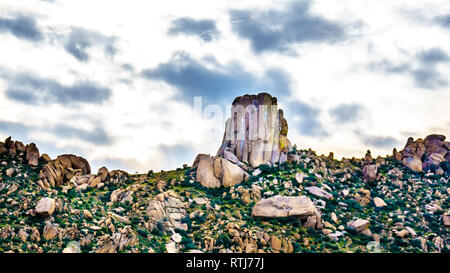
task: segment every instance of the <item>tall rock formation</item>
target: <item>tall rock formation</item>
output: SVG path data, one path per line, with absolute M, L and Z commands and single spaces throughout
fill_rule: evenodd
M 228 152 L 234 154 L 240 161 L 248 163 L 253 167 L 257 167 L 262 164 L 269 163 L 276 163 L 285 161 L 287 156 L 287 152 L 292 149 L 290 142 L 287 138 L 288 128 L 287 122 L 283 115 L 283 111 L 277 107 L 277 99 L 266 93 L 260 93 L 257 95 L 246 95 L 238 97 L 233 101 L 231 112 L 231 117 L 226 120 L 224 138 L 222 144 L 218 151 L 217 156 L 229 158 Z

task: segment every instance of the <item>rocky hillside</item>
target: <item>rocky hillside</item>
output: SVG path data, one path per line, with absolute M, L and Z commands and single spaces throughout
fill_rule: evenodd
M 0 252 L 205 252 L 287 253 L 296 252 L 448 252 L 450 248 L 450 215 L 449 206 L 450 146 L 444 136 L 434 135 L 414 141 L 411 137 L 402 151 L 394 151 L 392 156 L 372 158 L 369 150 L 363 158 L 336 160 L 332 155 L 317 155 L 314 151 L 292 147 L 287 139 L 287 124 L 278 108 L 268 126 L 268 140 L 274 140 L 268 149 L 262 149 L 260 140 L 247 137 L 245 132 L 251 132 L 253 124 L 265 124 L 247 122 L 258 111 L 244 110 L 244 142 L 238 140 L 237 133 L 231 141 L 225 138 L 217 156 L 199 155 L 192 164 L 172 171 L 132 175 L 120 170 L 109 170 L 104 166 L 93 175 L 88 161 L 76 155 L 61 155 L 53 160 L 32 144 L 27 145 L 9 138 L 0 143 Z M 276 100 L 260 95 L 262 103 L 276 105 Z M 228 120 L 227 128 L 233 128 L 233 122 Z M 234 102 L 246 101 L 241 98 Z

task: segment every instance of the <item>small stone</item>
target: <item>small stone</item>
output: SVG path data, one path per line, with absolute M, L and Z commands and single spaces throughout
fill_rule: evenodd
M 205 199 L 203 198 L 195 198 L 193 201 L 197 204 L 199 205 L 203 205 L 209 202 Z
M 39 230 L 35 227 L 33 227 L 31 234 L 31 240 L 37 242 L 41 241 L 40 240 L 40 234 Z
M 14 168 L 11 168 L 7 169 L 5 173 L 7 175 L 5 176 L 12 177 L 15 171 L 15 169 Z
M 407 227 L 405 228 L 412 237 L 416 237 L 417 235 L 417 233 L 412 229 L 413 228 Z
M 43 236 L 47 241 L 52 239 L 56 237 L 57 236 L 59 231 L 58 230 L 56 226 L 49 223 L 44 227 Z
M 172 241 L 173 242 L 170 242 L 165 245 L 166 247 L 167 254 L 168 253 L 178 253 L 179 251 L 176 246 L 176 243 Z
M 373 200 L 374 203 L 376 207 L 386 207 L 387 205 L 384 201 L 384 200 L 378 197 L 375 197 Z
M 403 238 L 409 234 L 407 230 L 405 229 L 402 230 L 396 233 L 397 236 L 401 238 Z
M 65 253 L 81 253 L 80 244 L 81 243 L 75 242 L 69 242 L 67 246 L 63 250 L 62 252 Z
M 320 188 L 315 186 L 310 186 L 312 187 L 306 187 L 305 189 L 309 191 L 312 194 L 316 196 L 321 197 L 327 199 L 331 199 L 332 197 L 332 195 L 324 190 Z
M 337 217 L 335 213 L 333 211 L 331 214 L 331 220 L 336 224 L 340 223 L 339 222 Z
M 177 243 L 180 243 L 182 239 L 182 236 L 178 233 L 174 233 L 171 237 L 172 240 Z
M 304 174 L 300 173 L 296 173 L 295 177 L 296 181 L 300 184 L 302 184 L 304 178 Z
M 93 219 L 93 216 L 91 212 L 87 210 L 84 210 L 83 213 L 85 218 L 92 219 Z
M 322 232 L 324 235 L 327 235 L 333 232 L 331 229 L 323 229 Z
M 276 251 L 280 251 L 281 249 L 281 242 L 282 244 L 281 240 L 276 237 L 272 235 L 271 238 L 271 248 Z
M 25 243 L 26 242 L 29 235 L 25 230 L 21 229 L 18 234 L 19 237 L 21 241 Z
M 369 221 L 362 219 L 357 219 L 352 221 L 351 221 L 347 223 L 347 228 L 356 232 L 360 232 L 368 228 L 370 223 L 369 222 Z
M 252 172 L 252 176 L 257 176 L 261 174 L 263 172 L 259 169 L 257 169 Z

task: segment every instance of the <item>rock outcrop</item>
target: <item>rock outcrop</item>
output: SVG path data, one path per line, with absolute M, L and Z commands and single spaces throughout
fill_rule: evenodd
M 91 171 L 90 166 L 87 160 L 81 157 L 73 155 L 62 155 L 51 161 L 44 165 L 39 175 L 40 181 L 41 187 L 47 188 L 51 187 L 60 186 L 69 181 L 76 176 L 85 175 L 89 175 Z
M 203 154 L 199 154 L 196 158 L 193 164 L 193 168 L 197 168 L 196 176 L 196 180 L 200 182 L 204 186 L 209 188 L 226 187 L 230 187 L 240 183 L 244 181 L 248 180 L 249 176 L 242 168 L 234 164 L 227 159 L 216 157 L 211 156 Z
M 283 111 L 277 108 L 277 99 L 266 93 L 261 93 L 257 95 L 246 95 L 238 97 L 233 101 L 231 112 L 231 116 L 226 122 L 225 127 L 225 131 L 222 144 L 217 153 L 217 156 L 225 157 L 227 151 L 235 155 L 240 161 L 248 163 L 253 167 L 257 167 L 262 164 L 269 163 L 279 163 L 280 159 L 286 161 L 287 153 L 291 148 L 291 144 L 287 138 L 288 128 L 287 122 L 283 115 Z
M 39 162 L 39 150 L 35 144 L 31 143 L 25 146 L 21 141 L 12 141 L 10 136 L 4 142 L 0 142 L 0 155 L 8 153 L 11 156 L 20 156 L 21 160 L 25 159 L 28 165 L 35 167 L 37 167 Z
M 423 139 L 419 138 L 414 141 L 413 137 L 408 138 L 407 142 L 403 150 L 399 152 L 395 149 L 393 151 L 393 155 L 396 160 L 401 161 L 403 165 L 417 172 L 430 170 L 436 173 L 443 173 L 444 171 L 441 167 L 441 162 L 446 162 L 450 163 L 450 142 L 445 141 L 446 137 L 442 135 L 432 134 Z
M 287 196 L 278 196 L 280 195 L 265 199 L 258 202 L 253 208 L 252 213 L 252 217 L 264 217 L 268 218 L 273 217 L 295 217 L 301 219 L 299 220 L 307 219 L 306 224 L 310 223 L 314 223 L 311 227 L 318 229 L 322 229 L 321 214 L 317 209 L 312 201 L 306 196 L 299 196 L 295 197 Z

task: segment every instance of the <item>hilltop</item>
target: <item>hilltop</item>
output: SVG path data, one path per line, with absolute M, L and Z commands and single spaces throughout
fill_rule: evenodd
M 299 148 L 288 140 L 288 125 L 275 99 L 265 92 L 257 95 L 245 95 L 234 100 L 232 115 L 227 122 L 223 141 L 216 156 L 200 154 L 190 166 L 185 165 L 175 170 L 132 174 L 102 167 L 93 175 L 88 160 L 76 155 L 62 155 L 54 159 L 43 153 L 32 143 L 27 145 L 9 138 L 0 143 L 0 252 L 233 252 L 297 252 L 448 252 L 450 248 L 450 213 L 449 208 L 450 144 L 443 135 L 430 135 L 423 139 L 409 139 L 401 151 L 394 150 L 391 156 L 372 158 L 369 150 L 364 157 L 338 160 L 332 155 L 318 155 L 310 149 Z M 260 123 L 259 117 L 268 117 Z

